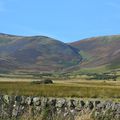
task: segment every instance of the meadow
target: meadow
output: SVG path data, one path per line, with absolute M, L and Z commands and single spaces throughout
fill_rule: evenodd
M 1 94 L 9 94 L 30 96 L 30 95 L 35 96 L 55 97 L 72 97 L 89 98 L 101 98 L 108 99 L 106 98 L 119 99 L 120 97 L 120 81 L 116 81 L 92 80 L 75 79 L 65 80 L 54 80 L 54 83 L 52 84 L 47 84 L 43 85 L 39 84 L 34 84 L 32 81 L 32 79 L 23 79 L 13 78 L 15 79 L 9 78 L 0 78 L 0 90 Z M 11 82 L 9 81 L 12 80 Z

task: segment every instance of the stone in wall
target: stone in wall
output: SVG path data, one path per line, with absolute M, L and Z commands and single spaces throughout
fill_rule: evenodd
M 72 99 L 74 98 L 51 98 L 35 96 L 18 96 L 0 95 L 0 119 L 7 120 L 14 119 L 25 118 L 23 119 L 33 118 L 33 119 L 37 117 L 39 118 L 43 118 L 45 120 L 57 120 L 55 119 L 64 120 L 75 120 L 75 118 L 79 116 L 80 117 L 85 114 L 88 115 L 89 115 L 95 120 L 120 120 L 120 103 L 118 102 L 107 101 L 97 100 L 85 100 L 78 98 Z

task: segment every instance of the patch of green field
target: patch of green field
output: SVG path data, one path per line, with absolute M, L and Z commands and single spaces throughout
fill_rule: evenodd
M 92 56 L 87 53 L 87 52 L 80 50 L 79 54 L 82 56 L 83 60 L 89 61 L 87 60 L 91 61 L 94 60 Z
M 0 45 L 1 45 L 11 42 L 12 40 L 8 38 L 0 38 Z
M 27 96 L 30 95 L 37 96 L 54 97 L 73 97 L 90 98 L 120 98 L 120 82 L 114 82 L 106 81 L 108 82 L 100 81 L 89 81 L 71 80 L 68 80 L 64 81 L 55 81 L 54 84 L 45 85 L 35 84 L 34 84 L 30 82 L 0 82 L 0 90 L 1 94 L 10 94 L 23 95 Z
M 110 70 L 105 66 L 99 66 L 101 67 L 88 68 L 84 68 L 80 69 L 80 72 L 89 73 L 100 73 L 101 72 L 102 73 Z
M 109 65 L 106 67 L 109 69 L 119 69 L 120 67 L 120 63 L 119 59 L 114 61 Z

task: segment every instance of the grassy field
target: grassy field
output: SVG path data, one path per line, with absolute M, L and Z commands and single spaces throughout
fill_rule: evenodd
M 0 90 L 1 94 L 8 94 L 23 95 L 27 95 L 25 96 L 31 95 L 35 96 L 40 95 L 38 96 L 56 97 L 73 97 L 90 98 L 118 98 L 119 100 L 120 96 L 120 81 L 106 81 L 86 80 L 75 79 L 67 80 L 58 80 L 54 81 L 54 84 L 45 85 L 35 84 L 31 83 L 32 79 L 14 79 L 14 81 L 9 82 L 10 80 L 10 78 L 0 78 Z M 23 82 L 20 82 L 21 81 Z

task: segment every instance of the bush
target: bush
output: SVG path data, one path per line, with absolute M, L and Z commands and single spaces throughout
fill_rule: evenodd
M 33 81 L 34 84 L 53 84 L 53 81 L 50 79 L 45 79 L 45 80 Z

